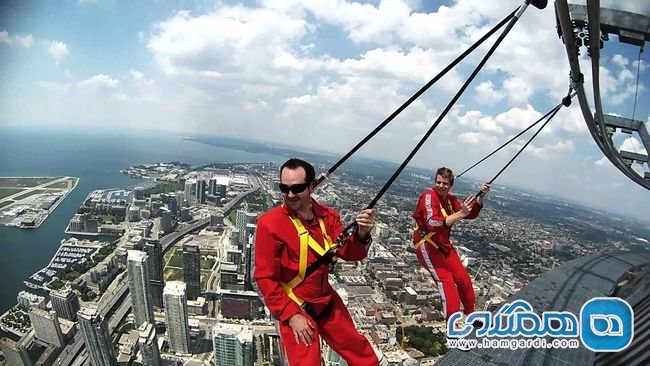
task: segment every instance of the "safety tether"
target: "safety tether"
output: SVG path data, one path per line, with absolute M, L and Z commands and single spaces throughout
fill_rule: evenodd
M 402 163 L 377 194 L 366 208 L 371 210 L 405 168 L 428 138 L 435 130 L 450 110 L 467 88 L 506 36 L 521 17 L 531 2 L 535 6 L 541 9 L 546 6 L 546 1 L 542 0 L 537 1 L 526 0 L 517 10 L 495 42 L 472 72 L 468 78 L 436 120 L 407 157 Z M 345 241 L 352 233 L 358 229 L 356 222 L 353 222 L 346 227 L 337 238 L 336 242 L 325 255 L 321 256 L 308 267 L 304 277 L 306 277 L 315 271 L 324 263 L 330 263 L 332 259 L 336 254 L 338 248 L 344 245 Z
M 563 104 L 562 103 L 552 109 L 546 120 L 540 127 L 533 135 L 508 162 L 487 184 L 492 184 L 514 161 L 525 149 L 536 137 L 542 130 L 553 118 L 557 114 L 561 108 Z M 475 196 L 477 199 L 482 193 L 482 191 L 478 191 Z M 574 92 L 570 97 L 571 98 L 577 94 Z
M 318 186 L 349 158 L 362 147 L 413 102 L 458 64 L 461 61 L 472 52 L 499 29 L 514 17 L 517 9 L 516 9 L 507 16 L 461 54 L 415 93 L 390 115 L 370 133 L 333 165 L 327 172 L 320 175 L 314 182 L 314 187 Z
M 469 167 L 459 174 L 455 175 L 455 179 L 460 177 L 481 163 L 486 160 L 506 146 L 511 143 L 529 130 L 540 122 L 548 117 L 557 110 L 559 110 L 563 105 L 568 106 L 566 97 L 563 101 L 554 107 L 541 117 L 533 123 L 496 149 L 489 154 L 484 157 L 480 160 Z M 575 94 L 575 93 L 567 95 L 569 96 L 568 102 Z

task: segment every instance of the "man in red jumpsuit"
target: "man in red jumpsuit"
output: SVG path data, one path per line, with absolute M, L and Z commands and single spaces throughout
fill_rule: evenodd
M 414 241 L 417 256 L 420 262 L 431 274 L 439 290 L 444 315 L 447 320 L 453 313 L 460 311 L 460 306 L 462 302 L 465 315 L 474 312 L 475 296 L 471 279 L 463 265 L 450 239 L 451 226 L 462 219 L 473 219 L 477 217 L 482 207 L 483 196 L 489 191 L 490 187 L 488 183 L 483 184 L 481 188 L 482 194 L 477 197 L 470 196 L 461 203 L 450 191 L 453 185 L 454 179 L 453 173 L 449 168 L 442 167 L 437 170 L 434 187 L 423 192 L 420 197 L 413 215 L 417 225 L 414 230 Z
M 327 250 L 343 229 L 339 214 L 331 208 L 319 204 L 311 198 L 315 173 L 311 164 L 299 159 L 289 159 L 280 169 L 280 189 L 285 203 L 268 211 L 258 219 L 255 243 L 255 260 L 254 277 L 266 305 L 279 321 L 280 336 L 291 366 L 301 365 L 314 366 L 321 365 L 320 337 L 352 366 L 379 365 L 378 360 L 368 340 L 357 331 L 350 315 L 342 300 L 328 282 L 328 264 L 324 264 L 308 277 L 304 278 L 305 269 Z M 374 214 L 372 210 L 364 209 L 357 215 L 358 233 L 351 236 L 337 254 L 339 258 L 351 261 L 361 260 L 367 256 L 367 248 L 371 242 L 370 231 L 374 225 Z

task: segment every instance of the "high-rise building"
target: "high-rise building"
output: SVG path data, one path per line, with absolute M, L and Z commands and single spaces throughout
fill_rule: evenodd
M 208 193 L 211 195 L 217 195 L 217 181 L 218 181 L 217 177 L 211 177 L 210 181 L 209 179 Z
M 236 226 L 239 231 L 239 235 L 238 239 L 240 248 L 244 248 L 248 240 L 249 231 L 247 231 L 247 225 L 255 223 L 257 216 L 257 214 L 247 212 L 243 210 L 237 210 L 236 217 Z
M 150 366 L 160 366 L 162 363 L 158 347 L 158 343 L 154 326 L 150 323 L 143 323 L 138 329 L 139 338 L 138 340 L 140 352 L 141 352 L 143 365 Z
M 206 202 L 206 194 L 207 184 L 205 180 L 201 179 L 196 182 L 195 191 L 195 197 L 197 204 L 201 204 Z
M 144 188 L 142 187 L 135 187 L 134 192 L 134 199 L 137 200 L 144 200 L 145 198 L 144 192 Z
M 166 319 L 167 332 L 171 351 L 180 354 L 190 354 L 189 345 L 190 347 L 188 316 L 186 290 L 185 283 L 177 281 L 166 282 L 163 295 Z
M 149 275 L 149 280 L 151 293 L 152 305 L 153 307 L 162 308 L 163 306 L 162 294 L 164 285 L 163 282 L 163 258 L 161 245 L 159 240 L 147 239 L 144 248 L 147 255 L 147 264 Z
M 227 190 L 227 186 L 222 184 L 217 184 L 216 191 L 216 196 L 218 196 L 220 198 L 225 198 L 226 196 Z
M 78 324 L 82 334 L 91 365 L 96 366 L 117 366 L 117 361 L 106 323 L 96 310 L 91 308 L 81 308 L 78 314 Z
M 252 332 L 249 328 L 238 325 L 217 323 L 212 330 L 214 357 L 215 365 L 234 366 L 252 366 L 254 361 L 254 346 Z
M 141 324 L 145 322 L 154 323 L 152 298 L 150 288 L 149 271 L 147 261 L 147 253 L 137 250 L 129 250 L 127 256 L 127 269 L 129 282 L 129 286 L 134 313 L 136 320 L 136 324 Z
M 176 215 L 179 216 L 180 214 L 180 209 L 185 206 L 184 205 L 185 200 L 185 196 L 184 192 L 180 191 L 177 191 L 175 194 L 177 205 L 177 210 Z
M 177 217 L 178 215 L 178 209 L 179 205 L 178 203 L 178 199 L 176 195 L 170 195 L 167 200 L 167 206 L 173 217 Z
M 196 180 L 188 180 L 185 182 L 184 191 L 184 197 L 187 202 L 187 206 L 192 206 L 194 205 Z
M 51 291 L 50 296 L 52 307 L 58 316 L 65 318 L 69 320 L 75 320 L 77 313 L 80 309 L 80 305 L 78 296 L 71 288 L 67 288 L 60 291 Z
M 246 244 L 245 256 L 244 287 L 245 291 L 253 291 L 254 289 L 252 283 L 252 263 L 254 258 L 252 256 L 254 243 L 252 241 Z
M 48 344 L 60 347 L 64 344 L 63 336 L 56 312 L 52 311 L 46 311 L 37 307 L 33 307 L 29 312 L 29 316 L 35 333 L 36 339 Z
M 163 208 L 162 207 L 161 212 L 160 229 L 164 234 L 168 234 L 172 229 L 172 213 L 169 209 Z
M 20 291 L 17 296 L 17 303 L 22 306 L 28 309 L 32 307 L 38 307 L 42 309 L 47 309 L 44 296 L 39 296 L 26 291 Z
M 325 366 L 348 366 L 348 363 L 326 343 L 322 341 L 322 348 L 321 346 Z
M 183 245 L 183 266 L 184 278 L 187 288 L 187 298 L 191 300 L 196 300 L 200 295 L 200 259 L 201 259 L 199 247 L 197 244 L 189 242 Z

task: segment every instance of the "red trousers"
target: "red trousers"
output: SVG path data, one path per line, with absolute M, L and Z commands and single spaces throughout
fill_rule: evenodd
M 301 343 L 296 343 L 293 331 L 287 322 L 279 322 L 280 334 L 290 366 L 321 366 L 321 360 L 320 337 L 351 366 L 378 366 L 379 362 L 368 340 L 358 332 L 346 307 L 338 295 L 333 295 L 331 310 L 314 321 L 307 313 L 302 313 L 315 325 L 313 342 L 309 347 Z
M 446 256 L 429 244 L 424 243 L 417 249 L 417 256 L 420 262 L 429 272 L 432 276 L 439 290 L 445 319 L 447 319 L 454 313 L 460 311 L 460 304 L 463 304 L 465 315 L 474 312 L 475 300 L 475 295 L 471 278 L 459 258 L 455 248 Z

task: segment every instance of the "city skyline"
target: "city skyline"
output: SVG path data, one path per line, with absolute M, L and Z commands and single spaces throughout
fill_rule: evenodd
M 267 1 L 234 4 L 158 2 L 155 6 L 104 1 L 84 1 L 66 4 L 44 4 L 30 1 L 5 3 L 1 9 L 0 57 L 5 63 L 0 76 L 7 87 L 0 89 L 0 125 L 60 128 L 137 129 L 201 135 L 216 135 L 270 142 L 303 150 L 315 147 L 341 156 L 439 70 L 520 3 L 514 0 L 487 5 L 465 0 L 433 3 L 386 0 L 377 2 L 339 2 L 327 4 Z M 557 36 L 551 3 L 543 10 L 529 8 L 458 104 L 411 164 L 432 169 L 443 164 L 459 171 L 473 163 L 556 104 L 568 89 L 568 67 L 561 40 Z M 559 115 L 498 181 L 600 207 L 615 207 L 637 217 L 650 202 L 648 192 L 627 179 L 606 160 L 589 135 L 576 103 Z M 480 57 L 480 51 L 423 96 L 358 153 L 362 156 L 399 163 L 431 124 Z M 647 53 L 641 55 L 641 65 L 637 65 L 638 52 L 612 39 L 605 44 L 602 60 L 603 97 L 606 111 L 632 118 L 637 66 L 641 73 L 637 101 L 647 99 Z M 514 152 L 511 148 L 471 172 L 474 177 L 487 181 Z M 627 150 L 644 153 L 638 140 L 616 133 L 613 139 Z M 650 105 L 638 103 L 634 118 L 647 122 Z M 650 9 L 641 2 L 625 2 L 626 6 L 641 6 L 633 10 L 647 13 Z M 630 192 L 636 199 L 619 200 L 620 191 Z M 23 108 L 32 100 L 39 100 L 40 108 Z M 589 62 L 585 51 L 580 60 Z

